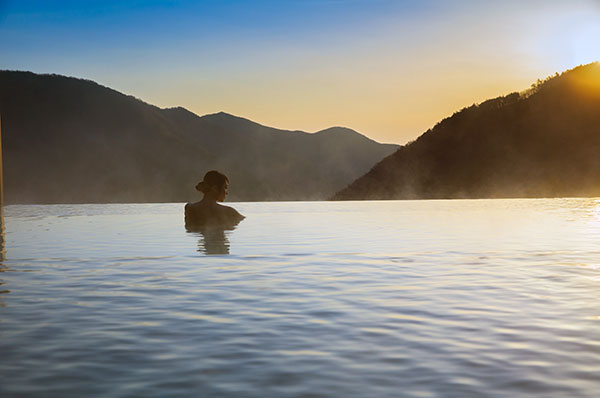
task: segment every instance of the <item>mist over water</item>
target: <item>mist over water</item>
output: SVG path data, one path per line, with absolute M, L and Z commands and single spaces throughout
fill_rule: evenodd
M 187 233 L 183 226 L 183 204 L 8 206 L 5 210 L 6 257 L 0 268 L 0 396 L 161 396 L 290 397 L 487 396 L 594 397 L 600 388 L 600 312 L 595 299 L 600 285 L 600 199 L 584 199 L 232 203 L 247 218 L 234 229 Z

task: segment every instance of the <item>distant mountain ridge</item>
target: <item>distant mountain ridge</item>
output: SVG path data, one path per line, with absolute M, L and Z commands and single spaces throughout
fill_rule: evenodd
M 243 118 L 223 113 L 199 116 L 181 107 L 162 109 L 91 81 L 57 75 L 40 75 L 29 72 L 0 71 L 0 109 L 3 143 L 5 199 L 6 203 L 92 203 L 115 202 L 182 202 L 196 200 L 200 194 L 193 189 L 206 170 L 215 169 L 224 171 L 231 179 L 230 200 L 324 200 L 365 172 L 380 159 L 394 151 L 399 146 L 378 143 L 350 129 L 333 128 L 314 133 L 274 129 Z
M 527 92 L 511 94 L 468 107 L 443 120 L 411 143 L 400 148 L 377 164 L 367 173 L 333 196 L 334 200 L 528 197 L 600 196 L 600 65 L 597 62 L 572 69 L 544 80 L 538 80 Z

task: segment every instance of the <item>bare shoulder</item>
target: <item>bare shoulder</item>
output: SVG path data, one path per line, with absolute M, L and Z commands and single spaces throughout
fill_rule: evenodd
M 235 225 L 245 218 L 238 211 L 231 207 L 218 204 L 208 204 L 200 202 L 188 203 L 184 207 L 185 221 L 186 228 L 193 229 L 197 227 L 221 225 Z
M 198 207 L 198 203 L 187 203 L 184 207 L 184 211 L 186 215 L 192 214 Z
M 202 207 L 200 203 L 196 202 L 197 203 L 187 203 L 184 208 L 184 219 L 186 228 L 192 227 L 204 224 L 206 221 L 206 215 L 204 211 L 202 211 Z
M 237 210 L 231 207 L 227 206 L 223 206 L 228 218 L 231 220 L 235 221 L 239 221 L 243 220 L 246 216 L 241 215 Z

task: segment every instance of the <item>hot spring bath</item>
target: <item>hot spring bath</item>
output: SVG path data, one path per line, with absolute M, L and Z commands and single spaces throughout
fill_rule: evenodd
M 429 396 L 466 397 L 565 396 L 594 397 L 600 389 L 600 311 L 597 301 L 600 284 L 600 199 L 241 203 L 231 204 L 247 217 L 236 229 L 187 233 L 183 226 L 183 204 L 12 206 L 5 207 L 5 258 L 0 267 L 0 396 L 89 396 L 350 397 Z

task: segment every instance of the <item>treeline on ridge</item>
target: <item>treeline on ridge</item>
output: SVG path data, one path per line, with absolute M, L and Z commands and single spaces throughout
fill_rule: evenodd
M 376 165 L 366 174 L 332 197 L 337 200 L 377 199 L 539 197 L 600 196 L 600 64 L 593 62 L 537 82 L 524 93 L 513 93 L 466 108 L 441 121 L 414 141 L 402 147 Z

